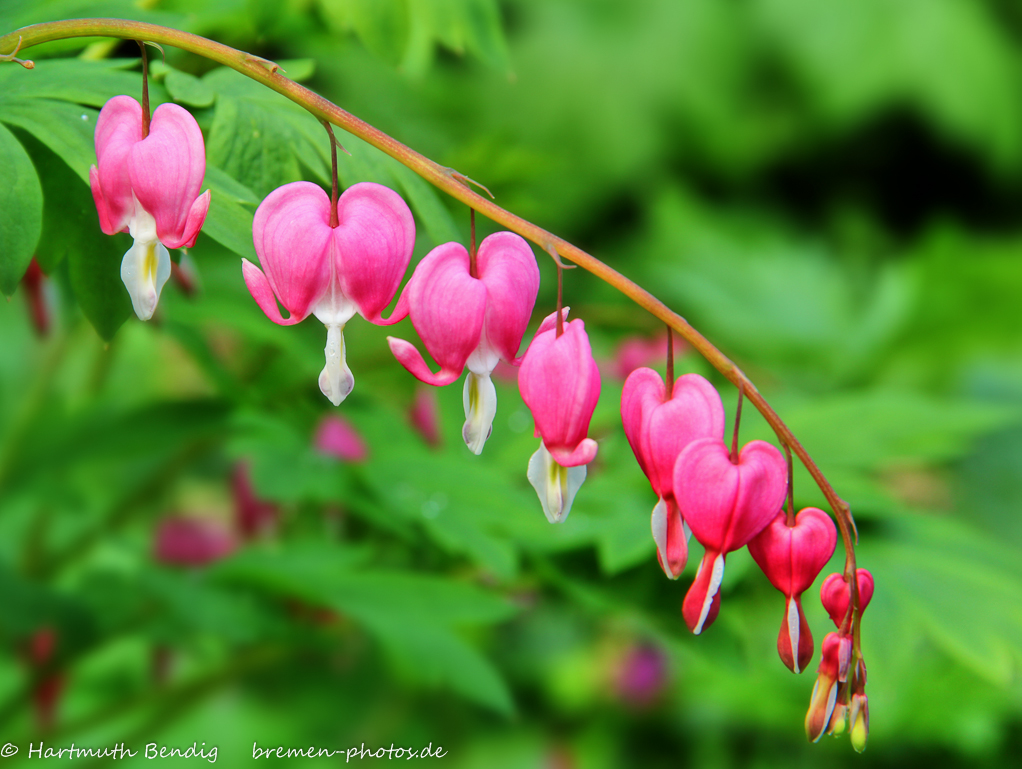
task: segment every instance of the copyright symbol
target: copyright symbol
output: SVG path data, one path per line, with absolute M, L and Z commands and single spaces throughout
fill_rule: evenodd
M 5 758 L 13 756 L 18 752 L 18 747 L 9 742 L 5 744 L 0 749 L 0 757 Z

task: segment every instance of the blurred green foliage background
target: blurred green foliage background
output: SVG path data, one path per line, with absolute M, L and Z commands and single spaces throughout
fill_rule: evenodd
M 408 422 L 417 384 L 389 355 L 383 330 L 356 319 L 346 333 L 356 390 L 336 413 L 316 389 L 325 332 L 313 319 L 291 329 L 270 324 L 244 289 L 238 255 L 252 257 L 251 214 L 274 186 L 301 178 L 327 183 L 330 145 L 315 119 L 237 74 L 171 48 L 153 58 L 153 103 L 172 99 L 192 110 L 205 133 L 213 208 L 190 258 L 201 288 L 192 296 L 169 283 L 152 323 L 135 321 L 116 269 L 126 244 L 100 234 L 87 183 L 96 110 L 115 93 L 139 94 L 138 47 L 118 40 L 74 40 L 34 48 L 35 71 L 0 64 L 0 151 L 33 167 L 18 205 L 43 205 L 37 256 L 56 316 L 48 335 L 34 333 L 25 284 L 0 309 L 0 737 L 23 746 L 41 736 L 51 744 L 218 744 L 218 764 L 248 765 L 251 746 L 443 745 L 450 767 L 1014 766 L 1022 749 L 1022 216 L 1022 9 L 1012 0 L 500 0 L 2 0 L 0 33 L 40 21 L 100 15 L 144 20 L 195 32 L 281 63 L 290 75 L 413 148 L 489 186 L 500 204 L 575 242 L 654 291 L 745 367 L 852 507 L 861 533 L 860 560 L 878 582 L 863 628 L 872 719 L 870 749 L 859 758 L 844 739 L 806 745 L 802 725 L 815 670 L 796 678 L 777 659 L 775 642 L 784 602 L 743 551 L 728 560 L 720 619 L 699 639 L 686 631 L 679 606 L 701 553 L 696 543 L 683 579 L 670 584 L 657 566 L 648 521 L 655 500 L 624 439 L 617 411 L 622 383 L 611 362 L 623 340 L 657 335 L 657 323 L 580 269 L 566 275 L 566 301 L 585 322 L 606 371 L 593 431 L 601 451 L 565 525 L 548 526 L 524 474 L 536 440 L 513 381 L 498 384 L 498 417 L 483 456 L 473 458 L 460 442 L 461 386 L 438 391 L 443 446 L 430 447 Z M 416 260 L 441 241 L 468 238 L 468 212 L 363 142 L 342 134 L 341 181 L 379 180 L 401 191 L 418 219 Z M 200 567 L 174 566 L 154 557 L 158 527 L 186 515 L 237 544 L 231 555 Z M 316 427 L 328 413 L 343 414 L 369 447 L 365 461 L 339 461 L 313 449 Z M 555 279 L 549 260 L 539 253 L 544 280 L 534 322 L 553 310 Z M 735 391 L 692 353 L 678 367 L 710 376 L 733 412 Z M 238 510 L 262 509 L 271 531 L 243 538 Z M 817 643 L 829 629 L 814 588 L 805 600 Z M 797 473 L 796 502 L 824 504 L 805 472 Z M 747 408 L 741 438 L 772 437 Z M 239 487 L 264 505 L 246 508 Z M 406 321 L 395 334 L 418 341 Z

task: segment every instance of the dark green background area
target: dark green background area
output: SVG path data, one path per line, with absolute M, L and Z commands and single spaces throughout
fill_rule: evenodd
M 337 411 L 317 391 L 325 330 L 312 319 L 286 329 L 269 322 L 244 289 L 239 258 L 251 257 L 254 207 L 275 186 L 302 178 L 328 184 L 330 147 L 321 126 L 293 104 L 229 71 L 173 49 L 152 53 L 152 104 L 173 100 L 192 110 L 205 135 L 212 206 L 191 257 L 202 287 L 194 298 L 168 283 L 152 323 L 131 318 L 117 271 L 126 243 L 99 233 L 87 184 L 96 114 L 111 95 L 140 93 L 137 46 L 117 40 L 62 41 L 27 51 L 35 71 L 0 63 L 0 152 L 17 187 L 0 191 L 0 236 L 18 247 L 0 255 L 0 288 L 10 289 L 33 252 L 49 274 L 57 321 L 49 338 L 33 334 L 23 287 L 0 310 L 0 743 L 70 745 L 218 744 L 218 764 L 249 765 L 252 746 L 443 745 L 449 767 L 1016 766 L 1022 746 L 1022 11 L 1006 0 L 594 0 L 154 0 L 8 0 L 0 4 L 0 33 L 37 21 L 92 16 L 135 18 L 199 33 L 280 63 L 292 77 L 422 153 L 488 186 L 501 205 L 567 238 L 651 289 L 741 364 L 792 428 L 857 516 L 861 562 L 877 579 L 862 630 L 871 712 L 870 748 L 860 758 L 843 737 L 807 746 L 802 725 L 816 669 L 793 677 L 775 654 L 784 602 L 744 551 L 729 556 L 719 620 L 698 639 L 686 631 L 679 608 L 702 551 L 695 543 L 683 578 L 671 584 L 657 567 L 648 518 L 656 501 L 628 448 L 617 416 L 622 383 L 607 365 L 591 432 L 601 449 L 565 525 L 548 525 L 524 473 L 537 442 L 515 384 L 499 383 L 494 434 L 479 458 L 461 444 L 461 383 L 438 391 L 444 446 L 431 450 L 407 423 L 416 383 L 388 352 L 386 333 L 419 342 L 409 322 L 384 330 L 355 318 L 345 332 L 355 391 Z M 247 461 L 259 496 L 281 505 L 279 532 L 201 570 L 161 567 L 152 557 L 155 526 L 171 513 L 232 520 L 231 470 Z M 468 238 L 468 211 L 362 141 L 342 133 L 341 184 L 376 180 L 400 191 L 417 219 L 415 262 L 440 242 Z M 565 301 L 586 323 L 598 360 L 609 361 L 623 338 L 658 334 L 657 322 L 578 269 L 566 274 Z M 25 643 L 41 627 L 57 633 L 55 667 L 65 682 L 52 731 L 38 731 Z M 614 684 L 624 659 L 650 646 L 667 662 L 662 691 L 647 705 L 630 704 Z M 369 460 L 353 465 L 320 456 L 310 446 L 317 423 L 329 413 L 343 414 L 367 440 Z M 548 257 L 538 252 L 543 281 L 532 326 L 554 309 L 556 278 Z M 691 352 L 677 366 L 712 378 L 732 414 L 736 392 Z M 804 600 L 817 645 L 829 628 L 815 587 Z M 796 471 L 796 503 L 824 504 L 806 472 Z M 765 422 L 745 408 L 741 439 L 772 438 Z M 170 676 L 158 684 L 152 670 L 154 648 L 170 655 Z

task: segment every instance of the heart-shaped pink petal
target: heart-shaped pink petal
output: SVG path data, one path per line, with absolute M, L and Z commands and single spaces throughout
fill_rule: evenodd
M 665 400 L 665 386 L 659 374 L 649 368 L 638 368 L 627 378 L 622 393 L 622 420 L 628 441 L 655 493 L 662 497 L 674 496 L 674 466 L 681 451 L 692 441 L 702 438 L 722 439 L 725 419 L 722 403 L 716 389 L 704 378 L 697 374 L 686 374 L 675 381 L 671 400 Z
M 362 182 L 351 186 L 341 195 L 337 203 L 338 225 L 333 234 L 336 251 L 336 271 L 344 295 L 354 302 L 362 316 L 372 322 L 378 322 L 382 312 L 392 300 L 408 267 L 414 246 L 415 226 L 411 212 L 401 196 L 389 188 L 372 182 Z
M 523 238 L 513 232 L 497 232 L 484 239 L 478 248 L 477 259 L 478 274 L 487 291 L 485 322 L 485 339 L 507 363 L 514 363 L 534 307 L 540 283 L 539 269 L 532 250 Z
M 835 625 L 840 628 L 848 611 L 850 600 L 850 591 L 842 573 L 833 573 L 827 577 L 821 587 L 821 601 Z M 872 574 L 866 569 L 857 569 L 860 611 L 865 611 L 870 602 L 874 592 L 874 580 Z
M 99 214 L 102 232 L 109 235 L 127 230 L 129 221 L 135 212 L 129 168 L 129 160 L 133 146 L 142 141 L 142 110 L 138 102 L 129 96 L 121 95 L 110 99 L 102 108 L 96 124 L 95 139 L 97 166 L 90 173 L 90 183 Z
M 265 276 L 265 285 L 256 275 L 259 271 L 254 265 L 243 263 L 246 282 L 253 296 L 270 319 L 278 323 L 296 323 L 307 317 L 331 284 L 331 267 L 328 257 L 328 249 L 333 231 L 329 225 L 330 200 L 321 188 L 309 182 L 296 182 L 282 186 L 270 193 L 256 210 L 253 225 L 254 246 Z M 265 289 L 267 284 L 292 317 L 284 322 L 274 302 L 268 300 Z
M 794 527 L 788 527 L 785 512 L 780 512 L 768 526 L 748 543 L 750 553 L 773 585 L 787 596 L 798 596 L 809 588 L 832 556 L 836 547 L 837 533 L 835 526 L 829 515 L 817 508 L 805 508 L 797 514 Z
M 674 489 L 682 514 L 697 540 L 708 549 L 725 554 L 740 548 L 770 523 L 782 505 L 787 488 L 787 465 L 777 448 L 763 441 L 753 441 L 742 447 L 737 464 L 732 464 L 727 447 L 720 439 L 706 438 L 691 442 L 679 456 L 674 469 Z
M 437 375 L 432 374 L 417 351 L 408 350 L 409 343 L 398 340 L 390 341 L 392 350 L 402 364 L 420 380 L 432 385 L 446 385 L 456 380 L 461 374 L 468 358 L 479 344 L 487 305 L 487 289 L 481 280 L 470 277 L 468 251 L 460 243 L 450 242 L 434 248 L 419 264 L 402 295 L 400 305 L 407 305 L 413 324 L 431 355 L 442 368 Z
M 188 111 L 173 103 L 159 105 L 153 114 L 148 136 L 132 146 L 129 163 L 131 186 L 141 206 L 155 218 L 158 238 L 169 249 L 184 247 L 194 241 L 208 208 L 208 200 L 193 212 L 205 173 L 205 154 L 202 134 L 194 118 Z

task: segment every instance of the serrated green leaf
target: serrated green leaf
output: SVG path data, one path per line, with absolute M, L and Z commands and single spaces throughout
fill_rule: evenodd
M 42 188 L 35 168 L 23 146 L 8 129 L 0 125 L 0 211 L 4 212 L 0 218 L 0 291 L 9 296 L 14 293 L 33 256 L 41 234 L 43 207 Z

